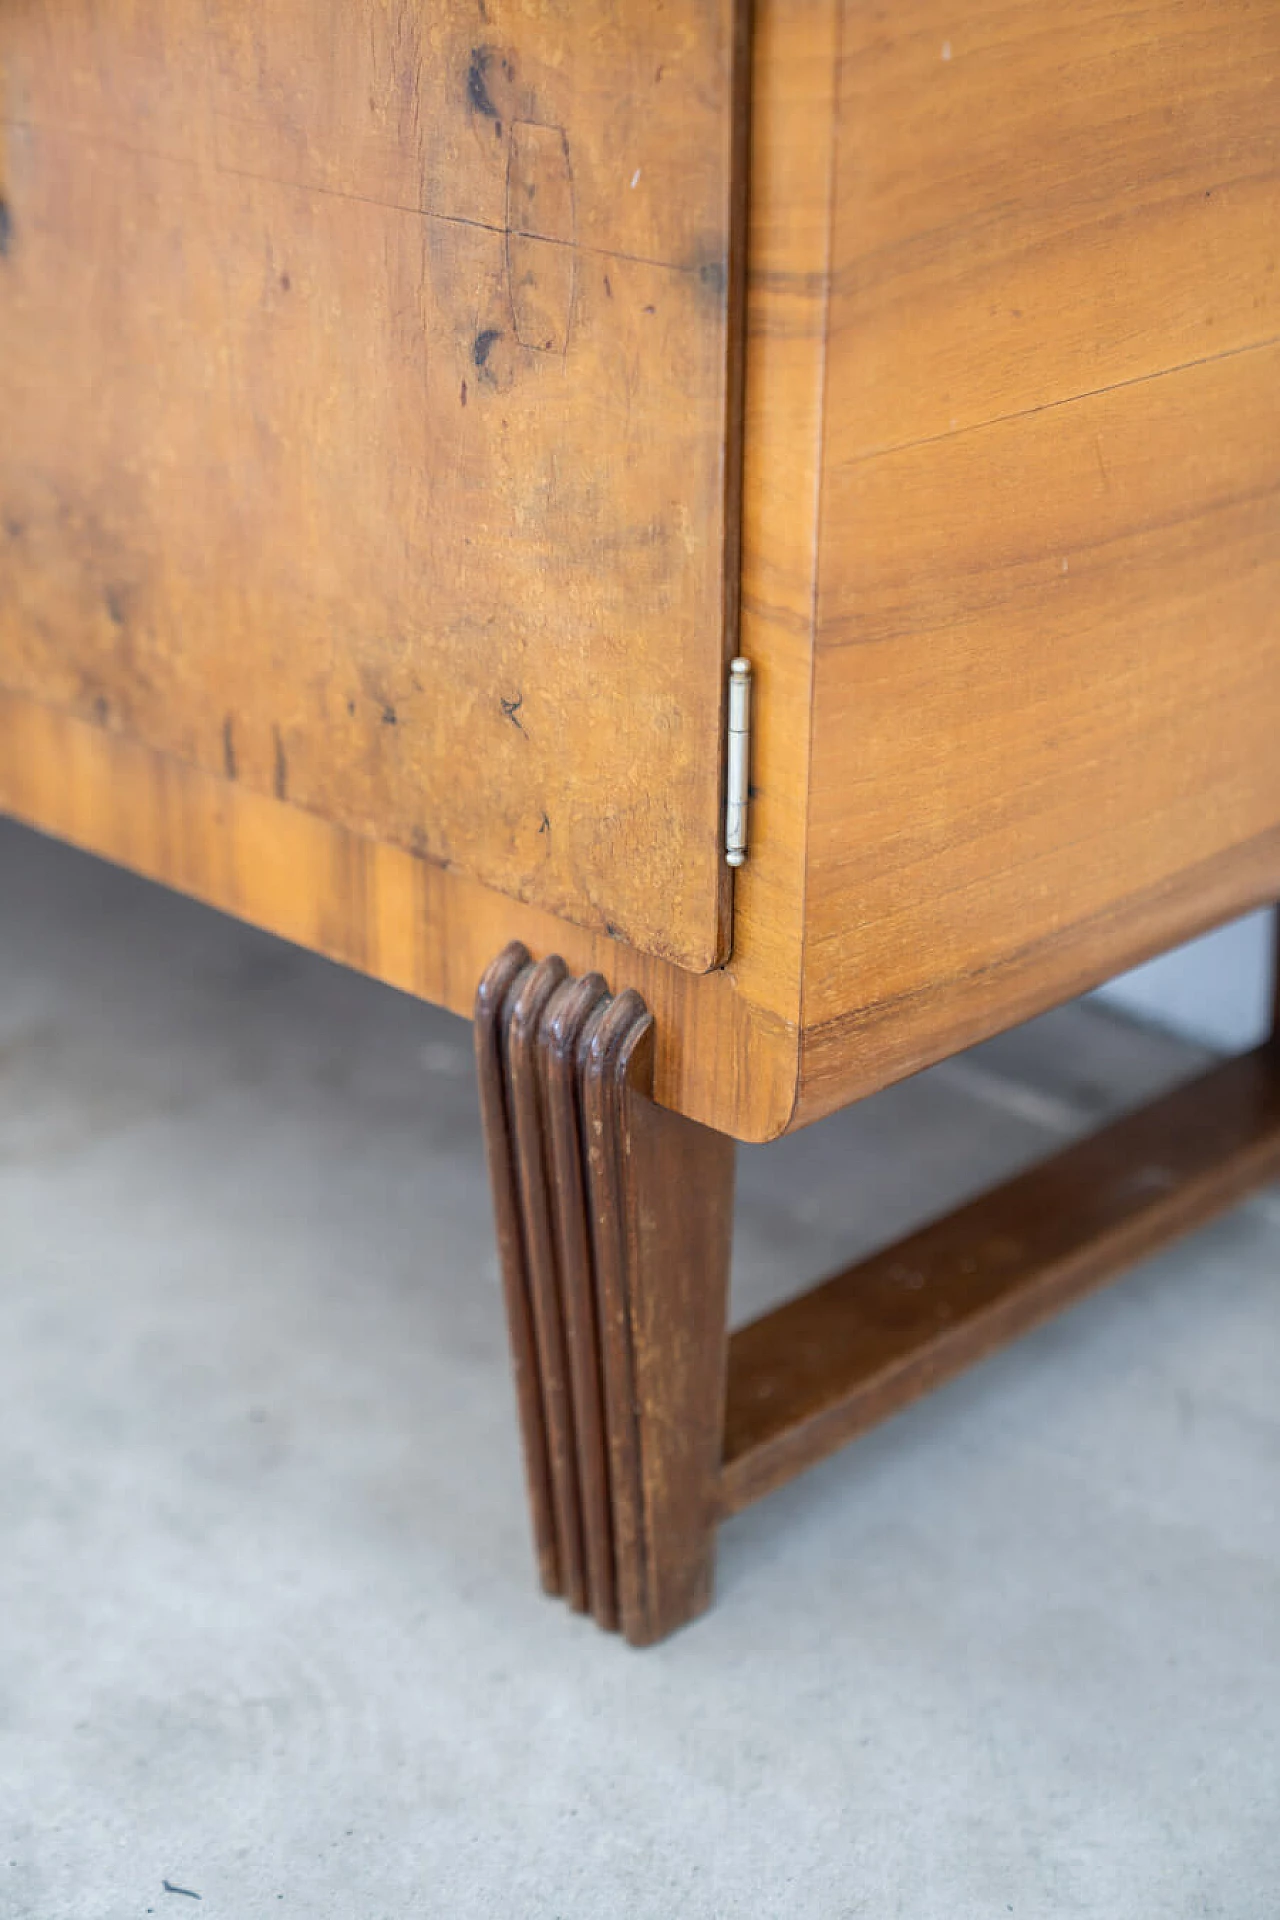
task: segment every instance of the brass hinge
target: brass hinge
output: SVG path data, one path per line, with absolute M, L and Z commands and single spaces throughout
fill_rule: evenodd
M 740 867 L 746 860 L 750 763 L 751 689 L 752 668 L 749 660 L 738 656 L 730 663 L 728 695 L 727 754 L 725 792 L 725 859 L 731 867 Z

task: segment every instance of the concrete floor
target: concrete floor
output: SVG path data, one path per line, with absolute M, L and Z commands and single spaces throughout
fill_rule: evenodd
M 1266 1194 L 906 1414 L 724 1530 L 715 1611 L 662 1648 L 637 1656 L 534 1593 L 466 1025 L 18 829 L 0 826 L 0 1427 L 0 1914 L 18 1920 L 110 1920 L 193 1911 L 232 1917 L 652 1920 L 1230 1916 L 1280 1915 L 1280 1200 Z M 1060 1013 L 785 1143 L 742 1153 L 737 1312 L 747 1312 L 1188 1070 L 1196 1053 L 1097 1010 Z

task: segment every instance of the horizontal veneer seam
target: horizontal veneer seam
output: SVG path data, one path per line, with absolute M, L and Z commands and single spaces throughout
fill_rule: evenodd
M 936 434 L 898 443 L 888 444 L 843 457 L 832 469 L 834 477 L 867 462 L 959 439 L 1108 395 L 1280 346 L 1280 333 L 1145 373 L 970 423 Z

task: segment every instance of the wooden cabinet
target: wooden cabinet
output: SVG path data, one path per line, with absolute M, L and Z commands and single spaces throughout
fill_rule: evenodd
M 639 988 L 660 1012 L 659 1097 L 740 1138 L 769 1138 L 1275 893 L 1280 873 L 1277 622 L 1280 599 L 1280 10 L 1270 4 L 1083 8 L 1048 24 L 1030 8 L 838 4 L 756 5 L 750 42 L 730 0 L 667 8 L 451 4 L 434 10 L 298 0 L 281 7 L 44 0 L 1 21 L 0 504 L 0 796 L 12 810 L 460 1011 L 507 933 Z M 756 673 L 750 858 L 732 886 L 719 850 L 725 663 L 740 648 Z
M 845 0 L 388 4 L 331 0 L 30 0 L 0 10 L 0 800 L 17 815 L 460 1012 L 510 939 L 650 1008 L 656 1103 L 719 1133 L 763 1141 L 889 1083 L 1280 891 L 1280 4 L 1267 0 L 1175 0 L 1062 8 Z M 733 875 L 721 849 L 727 665 L 740 653 L 754 669 L 749 858 Z

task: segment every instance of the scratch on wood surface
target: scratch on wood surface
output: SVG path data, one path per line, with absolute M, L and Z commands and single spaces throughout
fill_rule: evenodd
M 1100 434 L 1094 434 L 1094 444 L 1097 461 L 1104 488 L 1109 492 L 1111 488 L 1110 475 L 1103 454 Z

